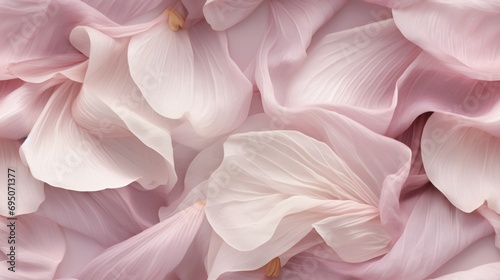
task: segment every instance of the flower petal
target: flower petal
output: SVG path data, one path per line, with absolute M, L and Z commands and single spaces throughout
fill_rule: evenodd
M 106 190 L 95 192 L 80 192 L 70 191 L 52 187 L 47 187 L 45 191 L 46 195 L 46 201 L 41 205 L 37 214 L 44 216 L 54 221 L 60 225 L 81 233 L 95 240 L 105 246 L 110 246 L 133 236 L 158 222 L 158 210 L 163 202 L 160 196 L 154 191 L 140 191 L 130 185 L 123 188 Z
M 264 0 L 239 0 L 235 1 L 229 0 L 207 0 L 203 8 L 203 13 L 207 21 L 211 26 L 213 30 L 221 31 L 225 30 L 233 26 L 243 20 L 255 10 Z
M 354 120 L 379 133 L 385 133 L 391 120 L 396 103 L 395 85 L 398 79 L 421 51 L 418 47 L 404 38 L 397 29 L 392 19 L 382 21 L 337 33 L 328 34 L 308 50 L 308 56 L 291 77 L 281 77 L 281 81 L 290 80 L 286 89 L 275 93 L 278 100 L 283 100 L 282 105 L 286 107 L 317 107 L 338 112 Z
M 0 81 L 0 138 L 7 139 L 20 139 L 26 137 L 32 129 L 36 121 L 40 115 L 54 89 L 52 88 L 60 82 L 49 81 L 39 84 L 34 84 L 24 83 L 19 80 Z
M 193 240 L 203 220 L 204 214 L 204 207 L 200 204 L 196 204 L 192 206 L 134 236 L 129 239 L 109 248 L 87 265 L 81 273 L 79 279 L 125 279 L 130 276 L 134 279 L 164 279 L 166 275 L 172 271 L 182 260 Z
M 201 22 L 186 30 L 174 32 L 164 24 L 159 24 L 144 33 L 134 36 L 130 42 L 128 55 L 131 75 L 134 80 L 153 109 L 165 117 L 175 120 L 178 126 L 187 126 L 197 134 L 206 137 L 216 136 L 228 132 L 243 122 L 248 113 L 252 94 L 252 88 L 249 82 L 229 57 L 225 34 L 212 31 L 206 23 Z M 174 140 L 177 137 L 174 131 Z
M 427 1 L 420 1 L 407 8 L 393 10 L 393 15 L 397 26 L 406 37 L 437 58 L 448 67 L 460 73 L 475 79 L 486 80 L 500 80 L 500 59 L 497 54 L 500 49 L 500 45 L 496 39 L 500 36 L 500 31 L 493 26 L 498 26 L 500 7 L 499 2 L 486 0 L 429 0 Z M 467 20 L 463 20 L 466 16 Z
M 0 199 L 5 202 L 0 207 L 0 215 L 5 216 L 5 217 L 30 213 L 35 212 L 39 206 L 45 199 L 43 183 L 33 178 L 28 167 L 23 164 L 19 155 L 20 142 L 16 140 L 10 140 L 0 139 L 0 167 L 4 171 L 0 178 L 4 182 L 9 183 L 9 185 L 5 187 L 5 191 L 2 191 L 0 195 Z M 11 215 L 8 207 L 11 200 L 12 201 L 15 209 Z M 11 190 L 13 195 L 14 199 L 11 199 Z
M 152 109 L 143 97 L 139 89 L 135 84 L 130 75 L 127 60 L 127 39 L 114 39 L 92 28 L 78 27 L 73 30 L 71 37 L 88 38 L 87 43 L 81 38 L 79 47 L 90 49 L 89 58 L 89 64 L 82 90 L 77 102 L 79 106 L 76 114 L 80 113 L 79 123 L 86 122 L 84 126 L 90 129 L 96 126 L 95 121 L 101 124 L 103 119 L 109 119 L 109 121 L 127 132 L 130 131 L 146 145 L 160 154 L 168 164 L 167 172 L 169 177 L 168 187 L 173 187 L 177 178 L 173 164 L 173 152 L 169 129 L 170 125 L 169 120 L 158 114 Z
M 0 246 L 2 253 L 1 261 L 0 278 L 8 280 L 27 279 L 41 280 L 54 279 L 55 274 L 59 264 L 65 255 L 66 247 L 65 237 L 60 227 L 48 219 L 32 214 L 19 216 L 16 221 L 8 220 L 2 217 L 0 220 L 0 233 L 4 241 Z M 11 254 L 11 246 L 15 247 L 15 272 L 9 271 L 10 264 L 7 261 L 7 254 Z M 10 231 L 13 222 L 15 229 L 15 245 L 7 243 L 8 238 L 11 234 Z
M 442 114 L 433 114 L 427 122 L 422 137 L 422 157 L 425 169 L 430 180 L 456 207 L 465 212 L 471 212 L 478 208 L 485 202 L 495 212 L 500 213 L 500 193 L 497 186 L 500 182 L 500 175 L 495 168 L 500 162 L 500 135 L 492 135 L 496 129 L 498 122 L 475 123 L 471 120 L 457 116 Z M 484 131 L 480 126 L 490 127 Z
M 284 248 L 292 246 L 311 231 L 313 224 L 333 215 L 361 215 L 371 207 L 376 209 L 382 183 L 370 184 L 357 175 L 350 159 L 343 160 L 325 144 L 294 131 L 272 131 L 274 132 L 248 133 L 231 136 L 224 145 L 224 159 L 221 165 L 210 177 L 209 191 L 213 194 L 207 198 L 207 217 L 217 233 L 231 246 L 238 250 L 249 251 L 265 244 L 273 247 Z M 388 176 L 390 171 L 384 169 L 382 173 Z M 289 231 L 293 228 L 293 234 Z
M 71 114 L 71 106 L 76 96 L 80 90 L 80 86 L 71 82 L 65 82 L 54 92 L 45 108 L 30 134 L 21 147 L 21 153 L 30 167 L 34 177 L 55 186 L 72 190 L 87 191 L 101 190 L 105 188 L 115 188 L 124 186 L 136 180 L 148 189 L 167 183 L 169 179 L 164 170 L 168 170 L 168 165 L 164 159 L 133 136 L 117 138 L 106 137 L 103 133 L 96 135 L 81 128 L 75 123 Z

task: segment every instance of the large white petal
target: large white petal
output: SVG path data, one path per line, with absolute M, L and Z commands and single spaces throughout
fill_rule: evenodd
M 103 134 L 94 134 L 80 127 L 75 123 L 71 114 L 71 106 L 80 89 L 80 85 L 72 82 L 65 82 L 52 95 L 30 134 L 21 147 L 21 152 L 30 168 L 34 177 L 55 186 L 72 190 L 87 191 L 101 190 L 105 188 L 115 188 L 124 186 L 136 180 L 148 189 L 168 183 L 169 177 L 165 170 L 168 170 L 168 165 L 164 158 L 148 147 L 132 135 L 119 138 L 107 137 Z

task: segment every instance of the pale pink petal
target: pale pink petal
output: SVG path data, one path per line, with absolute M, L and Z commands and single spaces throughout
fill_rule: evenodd
M 420 0 L 364 0 L 364 1 L 380 5 L 386 6 L 390 8 L 397 9 L 404 8 L 410 6 L 419 1 L 422 1 Z
M 211 176 L 209 188 L 214 195 L 207 197 L 207 217 L 217 233 L 230 245 L 239 250 L 248 251 L 264 245 L 287 250 L 310 232 L 315 223 L 334 215 L 360 215 L 377 212 L 378 199 L 383 182 L 369 183 L 356 174 L 356 168 L 350 158 L 342 159 L 325 144 L 294 131 L 250 133 L 231 136 L 224 145 L 224 160 L 221 165 Z M 401 167 L 392 170 L 392 165 L 383 167 L 381 171 L 383 177 L 390 176 L 391 172 L 397 173 Z M 370 246 L 372 252 L 387 246 L 388 238 L 381 238 L 382 242 L 378 246 Z M 359 258 L 351 261 L 361 261 L 363 256 Z M 361 248 L 364 244 L 355 244 Z M 349 237 L 356 238 L 356 233 Z
M 105 246 L 109 246 L 125 240 L 155 224 L 158 222 L 158 210 L 163 203 L 161 197 L 154 191 L 143 191 L 136 189 L 131 185 L 123 188 L 93 192 L 78 192 L 65 190 L 48 186 L 45 191 L 46 197 L 45 201 L 40 207 L 38 214 L 46 217 L 65 227 L 81 233 L 95 240 Z
M 33 178 L 28 167 L 22 163 L 19 153 L 20 142 L 16 140 L 10 140 L 0 139 L 0 166 L 4 171 L 0 176 L 0 180 L 5 183 L 5 189 L 0 194 L 0 199 L 5 202 L 0 207 L 0 215 L 7 217 L 35 212 L 45 198 L 44 193 L 43 183 Z M 13 207 L 14 211 L 9 211 L 9 206 Z
M 267 0 L 239 0 L 235 1 L 227 0 L 207 0 L 203 8 L 203 13 L 207 21 L 211 26 L 215 30 L 220 31 L 225 30 L 229 28 L 243 20 L 255 10 L 260 4 Z
M 203 220 L 204 214 L 204 208 L 202 204 L 198 203 L 190 207 L 134 236 L 127 240 L 117 244 L 105 251 L 85 267 L 78 278 L 82 280 L 87 279 L 97 280 L 102 279 L 127 279 L 124 277 L 130 277 L 133 279 L 163 279 L 169 273 L 174 270 L 184 257 L 194 238 Z
M 394 19 L 398 27 L 405 36 L 438 59 L 448 67 L 472 78 L 484 80 L 500 80 L 500 59 L 498 55 L 500 45 L 497 39 L 500 35 L 500 30 L 496 27 L 499 23 L 500 5 L 497 1 L 483 0 L 430 0 L 426 1 L 420 1 L 409 7 L 393 10 Z
M 0 6 L 0 15 L 3 21 L 2 34 L 5 34 L 5 40 L 0 41 L 0 80 L 8 79 L 16 77 L 8 70 L 9 64 L 30 60 L 35 60 L 59 55 L 78 54 L 78 50 L 70 44 L 69 35 L 73 28 L 80 25 L 93 27 L 105 31 L 111 35 L 120 36 L 133 34 L 148 28 L 149 24 L 133 26 L 121 26 L 108 18 L 99 11 L 81 1 L 75 0 L 46 0 L 40 1 L 22 0 L 13 2 L 8 0 L 2 0 Z M 128 16 L 134 16 L 159 4 L 159 0 L 137 2 L 133 1 L 110 1 L 88 0 L 95 6 L 107 12 L 110 8 L 118 21 L 129 20 Z
M 286 88 L 275 92 L 275 98 L 285 107 L 299 108 L 316 107 L 338 112 L 358 122 L 379 133 L 385 133 L 392 118 L 397 98 L 395 87 L 398 79 L 421 51 L 418 47 L 404 38 L 394 24 L 394 20 L 390 19 L 337 33 L 328 34 L 308 50 L 308 56 L 296 71 L 289 77 L 276 75 L 276 84 L 287 84 Z
M 0 246 L 2 253 L 0 258 L 1 262 L 0 267 L 0 278 L 7 280 L 29 279 L 38 280 L 54 279 L 56 271 L 65 254 L 66 248 L 66 244 L 64 234 L 57 224 L 45 218 L 32 214 L 19 216 L 16 220 L 8 220 L 3 217 L 0 220 L 0 235 L 4 241 Z M 15 246 L 15 272 L 9 271 L 10 264 L 6 261 L 11 257 L 6 255 L 11 253 L 11 246 Z M 12 224 L 10 223 L 15 223 L 15 243 L 8 243 Z
M 78 123 L 87 128 L 101 127 L 103 119 L 127 131 L 129 130 L 146 145 L 160 154 L 168 164 L 167 172 L 169 177 L 168 187 L 172 187 L 177 179 L 173 164 L 173 153 L 169 129 L 170 125 L 169 120 L 155 112 L 146 101 L 130 75 L 127 60 L 127 39 L 114 39 L 94 29 L 79 27 L 73 30 L 71 36 L 80 38 L 78 48 L 89 48 L 89 65 L 77 104 L 78 109 L 74 114 L 78 114 Z M 88 38 L 86 42 L 81 38 Z
M 27 136 L 35 124 L 53 91 L 53 87 L 59 83 L 58 81 L 49 81 L 39 84 L 35 84 L 25 83 L 19 80 L 0 81 L 0 138 L 7 139 L 20 139 Z
M 234 63 L 229 57 L 227 46 L 227 40 L 224 34 L 212 31 L 206 23 L 202 22 L 188 29 L 175 32 L 171 31 L 166 24 L 159 24 L 144 33 L 132 37 L 129 47 L 128 54 L 130 69 L 132 77 L 153 109 L 162 115 L 175 121 L 175 125 L 182 127 L 175 131 L 173 137 L 181 137 L 190 131 L 204 137 L 213 137 L 227 132 L 233 129 L 243 122 L 247 115 L 252 93 L 251 85 Z
M 497 186 L 500 182 L 500 175 L 496 168 L 500 162 L 500 140 L 497 128 L 499 123 L 498 116 L 492 116 L 487 122 L 479 122 L 479 119 L 468 119 L 464 117 L 436 113 L 431 116 L 427 122 L 422 137 L 422 158 L 426 172 L 430 180 L 456 207 L 465 212 L 471 212 L 478 208 L 486 202 L 489 208 L 500 214 L 500 194 Z
M 51 185 L 72 190 L 87 191 L 101 190 L 105 188 L 115 188 L 124 186 L 136 180 L 144 186 L 149 189 L 165 184 L 170 180 L 166 171 L 169 165 L 163 158 L 132 135 L 119 138 L 106 137 L 103 133 L 95 134 L 81 128 L 75 123 L 71 114 L 71 106 L 80 89 L 80 85 L 69 82 L 65 82 L 52 95 L 30 134 L 21 147 L 21 152 L 30 168 L 34 177 Z
M 489 122 L 497 114 L 494 109 L 497 107 L 500 100 L 500 82 L 490 82 L 480 81 L 468 78 L 462 75 L 458 75 L 453 71 L 444 67 L 432 57 L 426 53 L 422 52 L 419 56 L 399 79 L 397 85 L 398 104 L 394 113 L 394 117 L 388 130 L 387 135 L 392 137 L 396 137 L 405 131 L 418 116 L 426 112 L 436 112 L 449 113 L 474 118 L 483 118 L 485 122 Z
M 493 262 L 495 263 L 490 263 L 478 266 L 468 270 L 452 273 L 432 279 L 437 280 L 468 280 L 472 279 L 477 280 L 485 280 L 496 279 L 500 278 L 500 262 Z
M 171 6 L 176 2 L 173 0 L 155 0 L 135 1 L 103 0 L 83 0 L 81 1 L 92 7 L 107 17 L 115 22 L 120 24 L 124 24 L 137 17 L 156 11 L 160 8 L 160 12 L 169 6 Z
M 9 69 L 10 72 L 17 77 L 27 82 L 34 83 L 40 83 L 48 80 L 52 78 L 67 78 L 77 82 L 83 82 L 85 73 L 87 68 L 87 57 L 78 53 L 70 53 L 63 55 L 57 55 L 14 63 L 10 64 Z
M 381 258 L 362 263 L 352 264 L 342 262 L 331 248 L 326 246 L 319 246 L 298 255 L 295 261 L 299 262 L 301 258 L 314 258 L 322 269 L 329 271 L 331 275 L 341 275 L 363 279 L 424 279 L 450 259 L 476 241 L 492 233 L 490 225 L 477 214 L 467 214 L 457 209 L 435 190 L 429 189 L 418 198 L 403 233 L 388 253 Z

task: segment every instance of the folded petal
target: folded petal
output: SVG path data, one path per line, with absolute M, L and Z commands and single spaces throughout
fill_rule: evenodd
M 470 279 L 481 280 L 486 280 L 498 278 L 500 277 L 500 262 L 493 262 L 495 263 L 490 263 L 478 266 L 468 270 L 452 273 L 432 279 L 437 280 L 466 280 Z
M 125 240 L 157 223 L 158 221 L 158 210 L 163 203 L 161 197 L 154 191 L 141 191 L 130 185 L 123 188 L 106 190 L 95 192 L 75 192 L 47 186 L 45 191 L 46 195 L 46 200 L 40 207 L 38 214 L 54 221 L 60 225 L 81 233 L 95 240 L 105 246 L 109 246 Z
M 361 216 L 367 213 L 376 213 L 382 182 L 371 184 L 359 177 L 350 158 L 342 159 L 325 144 L 295 131 L 272 131 L 259 133 L 248 133 L 231 136 L 224 145 L 224 159 L 220 167 L 211 175 L 208 191 L 215 195 L 207 197 L 207 217 L 217 233 L 231 246 L 238 250 L 247 251 L 253 250 L 261 246 L 272 248 L 288 249 L 310 232 L 314 224 L 332 216 L 355 215 Z M 389 241 L 385 232 L 380 239 L 382 249 Z M 385 166 L 386 170 L 380 170 L 385 176 L 389 176 L 391 167 Z M 381 247 L 371 246 L 372 253 Z M 359 258 L 351 261 L 359 261 L 363 260 Z M 350 225 L 345 225 L 347 231 Z M 339 220 L 339 227 L 343 227 Z
M 487 119 L 495 119 L 497 114 L 495 110 L 500 98 L 500 82 L 489 82 L 481 81 L 469 78 L 462 75 L 458 75 L 453 71 L 441 65 L 435 58 L 424 52 L 422 52 L 397 82 L 397 91 L 398 99 L 393 119 L 388 130 L 387 135 L 392 137 L 396 137 L 405 131 L 418 116 L 427 112 L 439 112 L 465 116 L 471 118 L 483 118 L 487 122 L 491 121 Z
M 0 176 L 0 180 L 6 184 L 5 189 L 0 195 L 0 199 L 5 202 L 0 207 L 0 215 L 7 217 L 35 212 L 45 198 L 44 191 L 43 182 L 36 180 L 31 174 L 29 168 L 22 163 L 19 153 L 20 142 L 16 140 L 10 140 L 0 139 L 0 168 L 5 171 Z M 9 206 L 13 206 L 14 210 L 9 212 Z
M 20 139 L 26 137 L 33 127 L 53 91 L 53 86 L 60 82 L 49 81 L 39 84 L 34 84 L 24 83 L 19 80 L 10 80 L 0 82 L 0 138 L 7 139 Z
M 105 188 L 115 188 L 124 186 L 136 180 L 148 189 L 168 183 L 169 178 L 165 171 L 169 165 L 164 159 L 133 136 L 117 138 L 107 137 L 102 133 L 97 135 L 84 130 L 75 123 L 71 114 L 71 106 L 80 89 L 80 85 L 72 82 L 65 82 L 53 93 L 32 131 L 21 147 L 21 152 L 30 168 L 34 177 L 51 185 L 72 190 L 85 191 L 101 190 Z
M 66 245 L 64 234 L 57 224 L 47 219 L 33 214 L 19 216 L 16 220 L 8 220 L 3 217 L 0 220 L 0 233 L 4 241 L 0 246 L 2 252 L 0 270 L 0 277 L 7 280 L 28 279 L 40 280 L 53 279 L 59 264 L 65 255 Z M 12 266 L 6 261 L 11 259 L 7 254 L 12 254 L 11 250 L 15 253 L 15 273 L 7 269 Z M 12 236 L 11 230 L 15 230 L 15 242 L 7 243 L 9 237 Z M 15 247 L 13 251 L 11 247 Z
M 251 84 L 245 77 L 230 58 L 227 49 L 227 40 L 224 34 L 212 31 L 206 23 L 202 22 L 188 29 L 174 32 L 164 24 L 159 24 L 144 33 L 132 37 L 128 51 L 128 56 L 131 76 L 153 109 L 163 116 L 176 121 L 176 126 L 188 126 L 190 130 L 204 137 L 216 136 L 228 132 L 243 122 L 247 115 L 250 104 L 252 92 Z M 177 137 L 174 131 L 174 140 Z
M 176 268 L 184 257 L 194 238 L 203 220 L 204 214 L 204 209 L 203 204 L 198 203 L 132 237 L 106 250 L 85 267 L 78 278 L 82 280 L 85 279 L 126 279 L 126 277 L 146 279 L 164 279 L 166 275 Z
M 110 123 L 117 126 L 116 131 L 121 129 L 131 132 L 146 145 L 160 154 L 168 164 L 167 173 L 169 177 L 168 186 L 172 187 L 177 179 L 173 164 L 173 151 L 170 136 L 170 125 L 169 120 L 155 112 L 146 101 L 130 75 L 127 60 L 127 47 L 128 39 L 114 39 L 94 29 L 83 27 L 78 27 L 73 30 L 71 37 L 77 37 L 81 38 L 77 47 L 90 49 L 89 64 L 80 95 L 75 105 L 78 106 L 79 123 L 86 123 L 82 126 L 89 128 L 102 126 L 102 119 L 109 119 Z M 88 38 L 87 42 L 82 38 Z
M 221 31 L 225 30 L 229 28 L 243 20 L 255 10 L 264 0 L 240 0 L 236 1 L 222 0 L 207 0 L 203 8 L 203 13 L 207 21 L 211 26 L 213 30 Z
M 431 0 L 427 1 L 420 1 L 407 8 L 393 10 L 393 15 L 397 26 L 405 36 L 431 54 L 448 67 L 460 73 L 475 79 L 486 80 L 500 80 L 500 59 L 497 54 L 500 48 L 500 43 L 495 39 L 500 35 L 500 31 L 494 27 L 498 25 L 500 9 L 499 3 L 495 1 L 483 0 L 461 0 L 457 1 L 449 0 Z
M 308 50 L 308 56 L 296 71 L 289 77 L 281 76 L 281 82 L 288 80 L 287 86 L 283 91 L 275 93 L 277 100 L 283 100 L 282 106 L 288 107 L 317 107 L 338 112 L 358 122 L 379 133 L 385 133 L 393 114 L 397 98 L 395 87 L 398 79 L 421 51 L 418 47 L 404 38 L 397 29 L 392 19 L 382 21 L 337 33 L 328 34 Z
M 421 0 L 364 0 L 364 1 L 376 4 L 385 6 L 390 8 L 397 9 L 404 8 L 412 5 Z
M 489 208 L 500 214 L 500 194 L 497 186 L 500 182 L 500 175 L 495 168 L 500 162 L 500 139 L 497 131 L 498 121 L 490 117 L 488 124 L 477 119 L 468 119 L 464 117 L 444 114 L 433 114 L 426 123 L 422 137 L 422 159 L 427 174 L 430 180 L 456 207 L 465 212 L 471 212 L 478 208 L 486 202 Z
M 493 233 L 490 225 L 476 213 L 470 214 L 464 213 L 453 206 L 436 190 L 430 188 L 419 194 L 417 202 L 414 206 L 403 233 L 388 253 L 381 258 L 368 261 L 363 263 L 351 264 L 342 262 L 328 246 L 318 246 L 298 255 L 296 262 L 300 262 L 300 258 L 313 257 L 321 268 L 329 270 L 331 275 L 341 275 L 363 279 L 424 279 L 460 252 L 476 241 Z

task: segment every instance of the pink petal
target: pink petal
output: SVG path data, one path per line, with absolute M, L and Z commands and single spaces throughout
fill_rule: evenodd
M 500 175 L 495 168 L 500 162 L 500 139 L 497 130 L 498 116 L 492 116 L 487 122 L 483 122 L 479 119 L 468 119 L 464 117 L 442 114 L 433 114 L 427 122 L 422 137 L 422 157 L 425 169 L 430 180 L 456 207 L 465 212 L 471 212 L 478 208 L 485 202 L 495 212 L 500 213 L 499 191 L 497 186 L 500 181 Z
M 95 127 L 102 127 L 102 119 L 108 119 L 112 123 L 126 132 L 130 131 L 147 146 L 159 153 L 169 165 L 167 171 L 169 178 L 168 187 L 172 187 L 177 179 L 173 164 L 173 151 L 170 139 L 169 120 L 156 113 L 146 101 L 130 75 L 127 60 L 127 39 L 113 39 L 98 31 L 90 28 L 77 27 L 73 30 L 71 37 L 81 38 L 78 47 L 90 49 L 89 64 L 82 90 L 75 104 L 78 108 L 74 114 L 78 116 L 78 123 L 90 130 L 95 130 Z M 83 38 L 87 37 L 88 41 L 84 42 Z
M 123 279 L 127 277 L 147 279 L 162 279 L 176 267 L 184 257 L 196 234 L 202 222 L 204 215 L 204 207 L 200 204 L 196 204 L 159 223 L 121 243 L 117 244 L 103 252 L 84 268 L 80 275 L 79 279 Z
M 426 53 L 421 53 L 418 57 L 400 78 L 397 83 L 398 104 L 394 113 L 394 117 L 388 130 L 387 135 L 395 137 L 405 131 L 418 116 L 426 112 L 439 112 L 456 114 L 474 118 L 478 117 L 483 118 L 494 118 L 496 113 L 494 109 L 500 97 L 500 82 L 489 82 L 474 80 L 461 75 L 457 75 L 454 71 L 450 70 L 439 64 L 436 60 Z
M 474 268 L 468 270 L 455 272 L 456 273 L 452 273 L 432 279 L 436 280 L 467 280 L 471 279 L 478 280 L 484 280 L 495 279 L 500 278 L 500 262 L 493 262 L 495 263 L 490 263 L 478 266 Z
M 206 23 L 202 22 L 186 30 L 175 32 L 171 31 L 166 24 L 159 24 L 144 33 L 135 36 L 131 39 L 128 53 L 131 75 L 152 108 L 162 115 L 173 120 L 178 127 L 174 131 L 174 140 L 192 132 L 204 137 L 212 137 L 220 135 L 233 129 L 243 122 L 247 115 L 252 93 L 251 85 L 229 57 L 226 36 L 222 33 L 216 33 L 210 29 Z
M 358 264 L 350 264 L 340 261 L 329 247 L 323 246 L 318 246 L 299 255 L 297 262 L 306 257 L 311 257 L 318 261 L 320 267 L 329 271 L 330 275 L 341 275 L 363 279 L 424 279 L 450 259 L 477 240 L 490 234 L 492 230 L 485 220 L 476 214 L 466 214 L 452 206 L 448 201 L 435 190 L 429 189 L 420 196 L 413 209 L 403 234 L 386 255 L 381 258 Z M 322 270 L 317 268 L 318 274 Z
M 217 194 L 207 198 L 207 217 L 217 233 L 231 246 L 238 250 L 249 251 L 264 245 L 285 250 L 289 248 L 310 232 L 314 224 L 334 215 L 360 215 L 378 212 L 377 208 L 382 182 L 369 183 L 357 174 L 351 158 L 341 158 L 326 145 L 297 132 L 289 131 L 241 134 L 230 137 L 224 145 L 224 160 L 220 167 L 212 174 L 209 185 L 209 192 Z M 386 246 L 389 238 L 381 238 L 382 242 L 378 246 L 369 246 L 373 253 Z M 387 165 L 381 171 L 382 176 L 390 176 L 391 172 L 398 172 Z M 361 261 L 362 255 L 357 259 L 348 261 Z M 361 248 L 364 244 L 355 244 Z M 350 238 L 357 238 L 354 233 Z M 231 188 L 227 188 L 229 181 Z M 290 228 L 294 229 L 291 235 Z
M 249 15 L 262 3 L 266 0 L 240 0 L 236 1 L 222 0 L 208 0 L 203 8 L 203 13 L 207 21 L 211 26 L 213 30 L 221 31 L 225 30 L 231 27 L 245 19 Z
M 397 29 L 392 19 L 375 23 L 337 33 L 328 34 L 308 50 L 308 56 L 296 71 L 289 77 L 277 75 L 276 84 L 284 84 L 284 80 L 289 80 L 287 87 L 275 92 L 275 98 L 286 108 L 301 108 L 316 107 L 338 112 L 358 122 L 379 133 L 385 133 L 391 120 L 396 103 L 397 97 L 394 90 L 397 80 L 420 52 L 419 48 L 404 38 Z
M 39 280 L 54 279 L 55 274 L 59 264 L 65 255 L 66 247 L 65 237 L 61 229 L 56 224 L 49 220 L 33 214 L 19 216 L 16 221 L 4 219 L 2 216 L 0 224 L 0 233 L 4 241 L 0 248 L 2 252 L 1 261 L 0 278 L 8 280 L 28 279 Z M 6 261 L 8 257 L 7 254 L 11 254 L 11 246 L 15 247 L 16 260 L 15 261 L 15 272 L 9 271 L 10 264 Z M 15 243 L 8 244 L 7 242 L 11 228 L 8 226 L 15 222 Z
M 115 244 L 133 236 L 158 222 L 158 210 L 163 203 L 161 197 L 154 191 L 145 192 L 137 189 L 131 185 L 123 188 L 93 192 L 77 192 L 65 190 L 48 186 L 45 191 L 46 195 L 46 200 L 40 207 L 38 214 L 46 217 L 65 227 L 81 233 L 95 240 L 106 247 Z
M 500 59 L 497 54 L 500 49 L 500 45 L 496 39 L 500 36 L 500 32 L 496 27 L 499 20 L 500 5 L 496 1 L 480 0 L 468 0 L 450 1 L 431 0 L 427 1 L 420 1 L 409 7 L 402 9 L 397 9 L 393 11 L 395 23 L 405 36 L 431 54 L 448 67 L 460 73 L 475 79 L 488 80 L 500 80 Z
M 85 191 L 91 191 L 121 187 L 137 180 L 143 186 L 150 189 L 160 185 L 167 184 L 169 178 L 165 171 L 169 164 L 164 159 L 133 136 L 117 138 L 108 137 L 101 131 L 95 134 L 81 128 L 75 123 L 71 114 L 71 106 L 80 89 L 80 85 L 70 82 L 65 82 L 52 95 L 30 134 L 21 147 L 21 152 L 30 168 L 34 177 L 51 185 L 72 190 Z
M 7 217 L 35 212 L 39 206 L 45 199 L 43 183 L 33 178 L 28 167 L 23 164 L 19 155 L 20 142 L 16 140 L 10 140 L 0 139 L 0 165 L 4 172 L 0 176 L 1 182 L 6 182 L 5 189 L 0 195 L 0 199 L 5 202 L 0 207 L 0 215 Z M 11 200 L 15 209 L 10 215 L 9 206 Z M 12 185 L 7 185 L 7 183 L 12 183 Z
M 49 81 L 39 84 L 32 84 L 24 83 L 19 80 L 0 81 L 0 138 L 9 139 L 20 139 L 26 137 L 30 132 L 41 113 L 54 89 L 52 87 L 61 82 L 55 81 Z
M 364 1 L 376 4 L 381 5 L 394 9 L 399 9 L 404 8 L 410 6 L 419 1 L 422 1 L 420 0 L 364 0 Z

